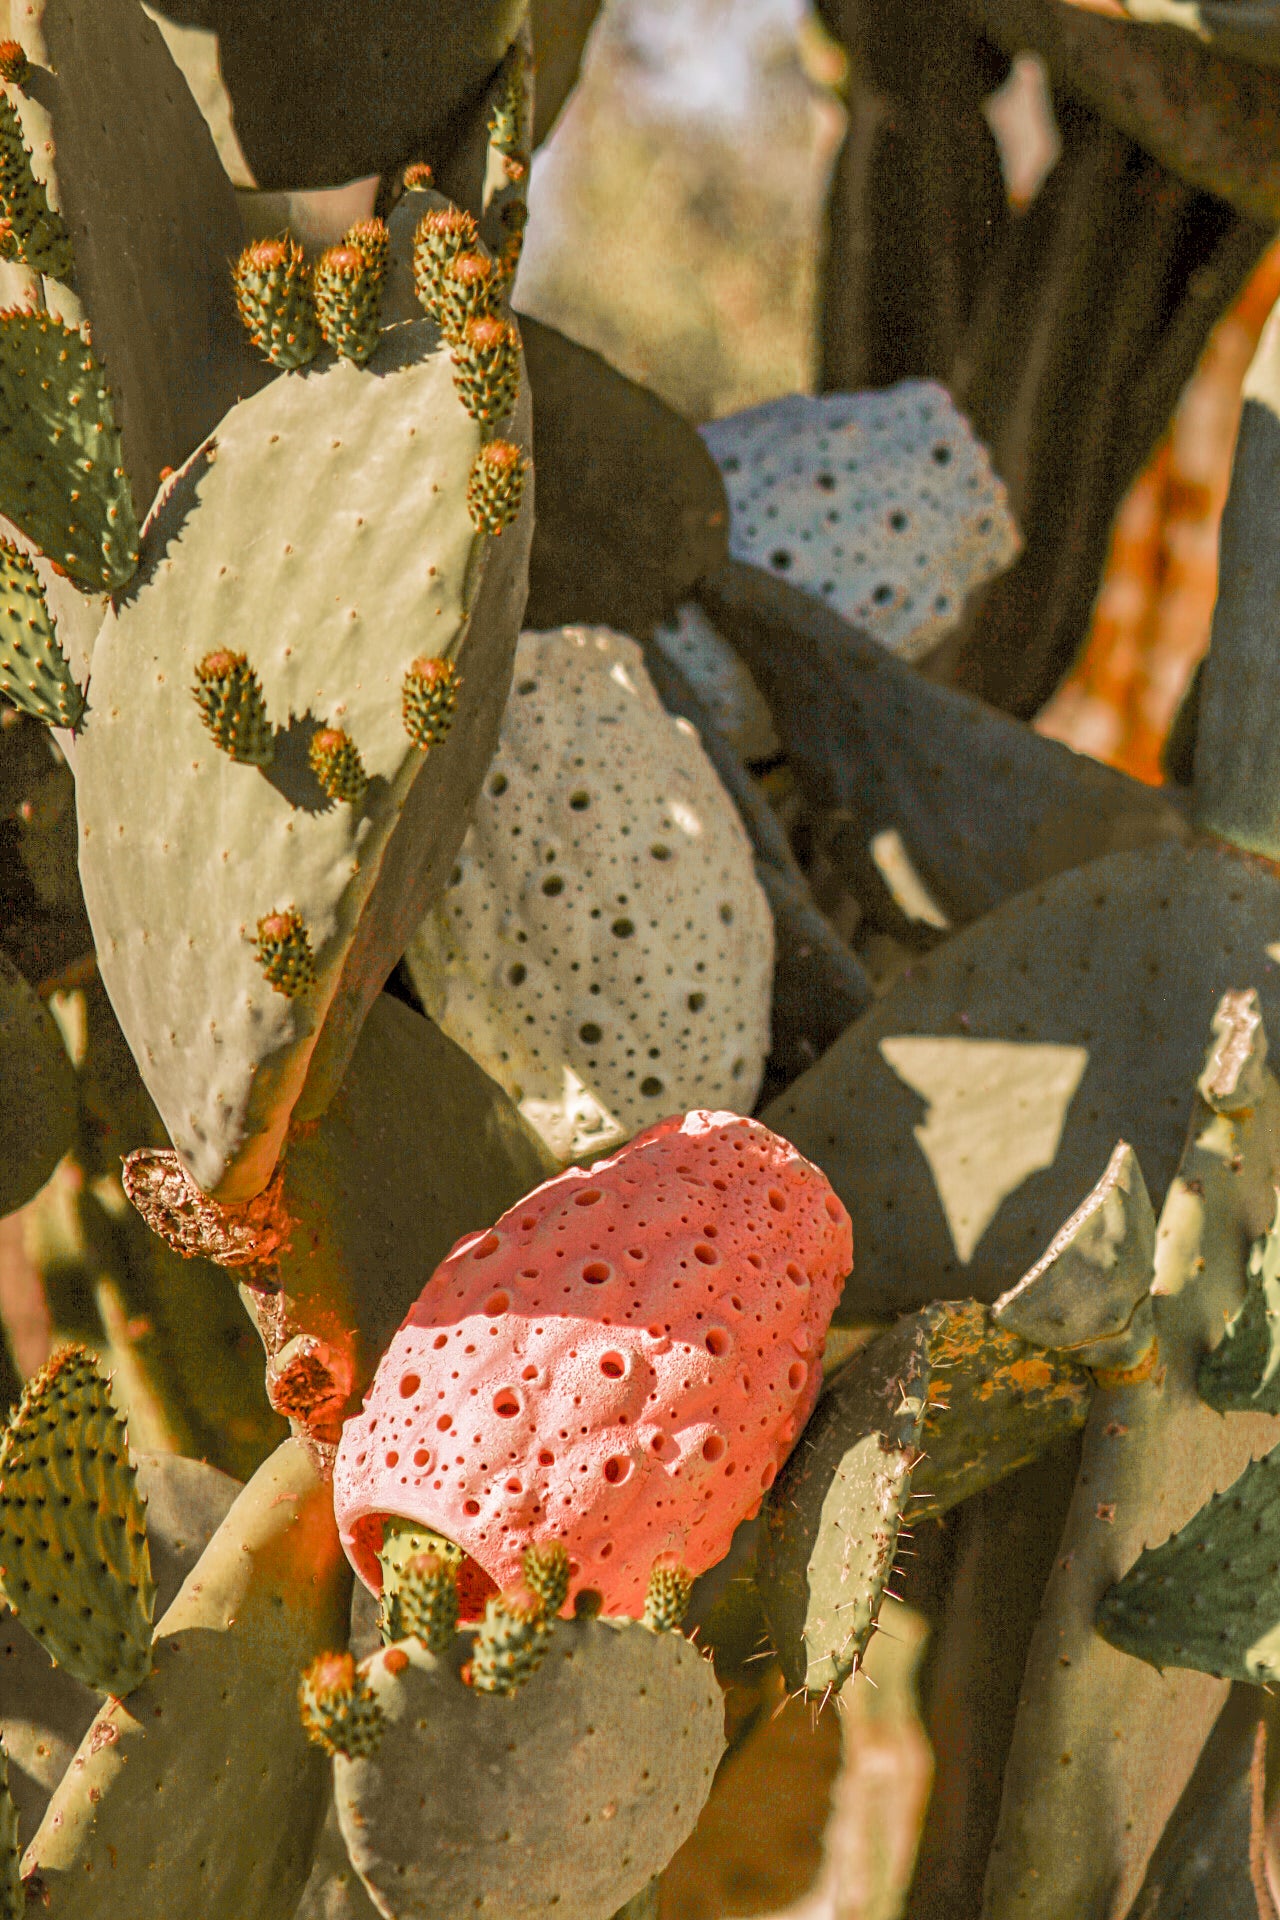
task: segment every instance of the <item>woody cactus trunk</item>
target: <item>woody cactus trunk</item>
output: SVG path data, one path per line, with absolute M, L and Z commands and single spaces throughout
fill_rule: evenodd
M 701 1812 L 784 1690 L 825 1709 L 858 1679 L 894 1576 L 931 1634 L 920 1694 L 937 1780 L 899 1910 L 917 1920 L 1274 1920 L 1266 1741 L 1280 1650 L 1280 1088 L 1268 1059 L 1280 948 L 1280 318 L 1250 372 L 1189 788 L 1156 794 L 1038 737 L 1023 721 L 1071 663 L 1117 499 L 1280 208 L 1280 94 L 1269 9 L 1162 10 L 1159 27 L 1045 0 L 830 10 L 853 55 L 849 136 L 833 187 L 823 320 L 825 397 L 696 430 L 582 346 L 518 312 L 532 150 L 572 86 L 592 7 L 504 0 L 243 9 L 214 0 L 10 0 L 0 17 L 0 1293 L 13 1352 L 0 1351 L 0 1911 L 94 1920 L 448 1920 L 672 1916 L 671 1860 L 712 1844 Z M 1063 156 L 1028 212 L 1006 205 L 983 103 L 1025 49 L 1047 63 Z

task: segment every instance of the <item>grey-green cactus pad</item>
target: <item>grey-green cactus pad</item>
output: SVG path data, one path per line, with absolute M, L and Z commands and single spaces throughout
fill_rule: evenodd
M 75 1075 L 52 1016 L 31 987 L 4 956 L 0 954 L 0 1217 L 23 1205 L 40 1189 L 73 1141 L 75 1122 Z
M 135 1920 L 170 1920 L 177 1913 L 199 1914 L 203 1920 L 290 1920 L 305 1885 L 325 1807 L 325 1762 L 306 1742 L 295 1704 L 298 1672 L 317 1653 L 346 1637 L 351 1579 L 338 1544 L 329 1491 L 302 1444 L 289 1440 L 264 1464 L 237 1500 L 157 1629 L 154 1672 L 126 1702 L 110 1701 L 99 1714 L 55 1793 L 23 1865 L 40 1876 L 46 1911 L 78 1920 L 116 1920 L 123 1905 Z
M 136 591 L 110 615 L 95 648 L 93 707 L 76 750 L 81 872 L 105 985 L 174 1144 L 201 1186 L 225 1200 L 245 1199 L 266 1185 L 295 1105 L 301 1119 L 321 1112 L 337 1086 L 369 1005 L 449 871 L 496 739 L 523 601 L 532 502 L 498 540 L 475 533 L 464 492 L 481 433 L 455 396 L 449 356 L 426 321 L 388 330 L 369 368 L 342 361 L 282 378 L 235 409 L 174 482 L 152 516 Z M 271 768 L 232 762 L 205 732 L 191 691 L 197 662 L 243 630 L 278 734 Z M 425 754 L 410 742 L 401 717 L 401 681 L 415 657 L 455 657 L 463 685 L 451 736 Z M 319 973 L 315 987 L 295 998 L 272 989 L 258 963 L 253 936 L 260 917 L 294 907 L 302 918 Z M 359 808 L 329 801 L 311 773 L 306 751 L 315 727 L 341 723 L 357 743 L 371 782 Z
M 1246 1295 L 1242 1305 L 1229 1321 L 1220 1344 L 1201 1360 L 1197 1380 L 1200 1396 L 1218 1411 L 1280 1412 L 1280 1198 L 1278 1194 L 1276 1219 L 1250 1250 Z
M 460 1635 L 452 1657 L 438 1659 L 410 1640 L 376 1654 L 361 1667 L 385 1712 L 388 1726 L 374 1758 L 335 1761 L 335 1797 L 348 1852 L 382 1912 L 401 1920 L 449 1920 L 477 1909 L 501 1912 L 504 1920 L 547 1920 L 559 1914 L 578 1920 L 609 1920 L 673 1855 L 696 1823 L 724 1746 L 722 1697 L 709 1662 L 682 1636 L 604 1619 L 555 1623 L 547 1658 L 514 1696 L 482 1694 L 463 1685 L 456 1668 L 470 1642 Z
M 1152 1195 L 1162 1195 L 1173 1173 L 1185 1128 L 1187 1093 L 1199 1071 L 1211 1014 L 1224 989 L 1256 982 L 1268 1024 L 1280 1032 L 1280 975 L 1267 949 L 1280 938 L 1280 885 L 1259 865 L 1218 847 L 1166 847 L 1115 855 L 1064 875 L 1014 900 L 910 967 L 893 989 L 763 1115 L 767 1121 L 825 1169 L 852 1215 L 858 1262 L 840 1310 L 841 1317 L 875 1317 L 949 1293 L 994 1299 L 1033 1262 L 1105 1166 L 1118 1137 L 1132 1144 Z
M 1280 1564 L 1276 1544 L 1280 1533 L 1280 1450 L 1250 1463 L 1231 1487 L 1216 1495 L 1164 1544 L 1148 1548 L 1102 1599 L 1097 1614 L 1098 1629 L 1113 1645 L 1157 1667 L 1190 1667 L 1220 1677 L 1269 1685 L 1280 1673 Z

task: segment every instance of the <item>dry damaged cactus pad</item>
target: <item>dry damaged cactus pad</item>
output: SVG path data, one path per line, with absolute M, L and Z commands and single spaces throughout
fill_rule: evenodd
M 912 660 L 929 651 L 959 620 L 968 594 L 1013 563 L 1021 544 L 999 479 L 986 452 L 941 385 L 912 379 L 882 391 L 789 396 L 711 423 L 701 431 L 724 476 L 731 505 L 730 548 L 736 558 L 759 565 L 816 595 L 892 651 Z
M 377 1556 L 386 1517 L 399 1515 L 448 1537 L 500 1587 L 517 1583 L 526 1545 L 560 1539 L 572 1555 L 574 1589 L 598 1588 L 608 1613 L 637 1615 L 655 1559 L 669 1553 L 696 1574 L 723 1558 L 736 1524 L 756 1510 L 817 1397 L 825 1332 L 853 1257 L 849 1218 L 822 1173 L 761 1124 L 726 1113 L 697 1112 L 660 1122 L 611 1158 L 543 1184 L 487 1231 L 462 1240 L 432 1278 L 383 1358 L 362 1413 L 346 1423 L 334 1476 L 335 1507 L 344 1544 L 360 1576 L 376 1591 L 381 1578 Z
M 607 629 L 568 628 L 522 635 L 500 739 L 452 884 L 410 945 L 408 964 L 430 1014 L 505 1088 L 561 1160 L 612 1145 L 664 1114 L 699 1103 L 749 1108 L 758 1090 L 768 1047 L 773 932 L 768 903 L 755 877 L 748 837 L 692 729 L 662 709 L 634 642 Z

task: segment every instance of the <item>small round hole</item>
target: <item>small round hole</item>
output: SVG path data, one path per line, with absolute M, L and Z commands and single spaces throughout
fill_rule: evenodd
M 437 1429 L 441 1432 L 448 1432 L 452 1427 L 453 1423 L 451 1415 L 446 1413 L 440 1415 L 436 1423 Z
M 603 1471 L 605 1480 L 611 1484 L 619 1484 L 626 1480 L 631 1470 L 631 1462 L 623 1456 L 611 1456 L 605 1463 Z
M 788 1262 L 785 1269 L 786 1276 L 796 1287 L 805 1287 L 809 1285 L 808 1277 L 797 1262 Z
M 787 1205 L 786 1197 L 781 1190 L 775 1187 L 769 1187 L 767 1195 L 768 1203 L 771 1209 L 779 1213 L 785 1212 Z
M 593 1022 L 584 1022 L 579 1029 L 579 1038 L 583 1044 L 590 1046 L 596 1045 L 603 1039 L 603 1032 L 600 1026 Z
M 504 1315 L 510 1307 L 510 1299 L 506 1291 L 498 1290 L 493 1293 L 485 1303 L 484 1312 L 488 1317 L 495 1318 Z
M 582 1277 L 587 1284 L 594 1285 L 599 1285 L 608 1281 L 611 1277 L 612 1270 L 607 1263 L 600 1261 L 593 1261 L 586 1264 L 582 1271 Z
M 473 1499 L 469 1499 L 464 1502 L 464 1512 L 469 1516 L 474 1516 L 479 1514 L 480 1510 L 480 1506 L 479 1502 Z
M 788 1368 L 787 1382 L 789 1390 L 793 1393 L 798 1393 L 804 1385 L 808 1376 L 808 1367 L 802 1362 L 796 1361 Z
M 587 1189 L 575 1195 L 575 1205 L 582 1207 L 592 1206 L 600 1201 L 603 1196 L 601 1191 L 597 1189 Z
M 492 1256 L 499 1248 L 501 1243 L 496 1233 L 489 1232 L 477 1244 L 472 1251 L 472 1257 L 478 1261 Z
M 572 810 L 579 811 L 587 810 L 590 804 L 590 794 L 584 790 L 579 789 L 570 795 L 569 805 Z
M 718 1264 L 719 1257 L 716 1249 L 707 1242 L 701 1241 L 696 1243 L 693 1250 L 696 1259 L 701 1263 L 709 1266 Z
M 761 1475 L 760 1484 L 763 1489 L 768 1490 L 776 1480 L 777 1467 L 775 1462 L 769 1461 L 766 1465 Z
M 553 874 L 544 879 L 541 884 L 541 892 L 548 897 L 557 897 L 564 891 L 565 885 L 564 879 L 559 875 Z
M 663 1081 L 655 1076 L 647 1076 L 641 1081 L 639 1091 L 644 1098 L 655 1098 L 663 1094 L 665 1090 Z
M 722 1457 L 726 1449 L 726 1442 L 720 1434 L 710 1434 L 704 1442 L 702 1448 L 702 1457 L 709 1463 L 714 1463 Z
M 613 1546 L 611 1542 L 606 1542 L 600 1547 L 598 1556 L 600 1560 L 604 1560 L 610 1557 L 613 1551 Z
M 844 1210 L 838 1198 L 833 1194 L 828 1194 L 824 1201 L 825 1210 L 829 1219 L 835 1222 L 839 1222 Z
M 388 1468 L 393 1468 L 398 1465 L 400 1456 L 397 1450 L 390 1450 L 385 1457 L 385 1463 Z
M 517 1417 L 521 1410 L 519 1398 L 511 1388 L 500 1389 L 494 1397 L 493 1405 L 495 1413 L 501 1418 L 508 1419 Z
M 627 1370 L 625 1359 L 620 1353 L 610 1351 L 602 1356 L 599 1363 L 601 1373 L 606 1377 L 612 1379 L 619 1379 L 624 1378 Z
M 550 1451 L 543 1448 L 538 1455 L 538 1461 L 541 1466 L 548 1466 L 554 1464 L 555 1455 Z
M 620 916 L 612 922 L 611 929 L 616 938 L 622 939 L 631 937 L 635 931 L 635 924 L 628 916 Z
M 731 1344 L 730 1336 L 723 1328 L 710 1328 L 706 1334 L 704 1343 L 708 1353 L 717 1358 L 722 1357 L 729 1352 Z
M 401 1377 L 399 1384 L 399 1390 L 401 1397 L 408 1399 L 413 1397 L 419 1390 L 421 1384 L 420 1375 L 409 1371 Z
M 446 1347 L 448 1336 L 443 1333 L 439 1333 L 433 1341 L 433 1346 L 434 1350 L 439 1351 Z
M 423 1448 L 418 1448 L 413 1455 L 413 1464 L 420 1469 L 425 1469 L 430 1466 L 432 1457 L 430 1451 Z
M 531 1363 L 522 1370 L 522 1379 L 526 1381 L 531 1381 L 536 1380 L 538 1371 L 537 1366 Z

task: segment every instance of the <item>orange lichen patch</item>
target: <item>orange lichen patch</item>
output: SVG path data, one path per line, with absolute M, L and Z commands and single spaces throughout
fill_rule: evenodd
M 1128 1369 L 1093 1369 L 1093 1377 L 1098 1387 L 1110 1390 L 1141 1384 L 1155 1374 L 1159 1361 L 1158 1341 L 1154 1340 L 1147 1352 L 1135 1367 Z
M 151 1228 L 174 1250 L 187 1258 L 204 1257 L 230 1269 L 271 1270 L 290 1243 L 293 1224 L 283 1203 L 283 1171 L 280 1166 L 263 1192 L 246 1202 L 226 1206 L 213 1200 L 196 1185 L 174 1150 L 139 1149 L 125 1158 L 122 1180 L 127 1196 Z

